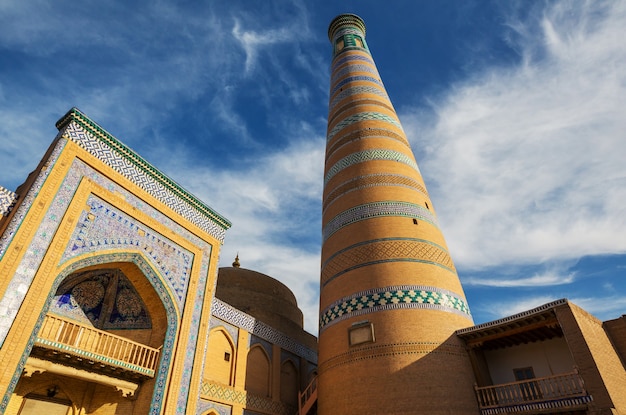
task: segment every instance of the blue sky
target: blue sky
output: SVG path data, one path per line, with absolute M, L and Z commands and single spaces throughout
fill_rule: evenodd
M 234 223 L 222 249 L 221 266 L 229 266 L 238 251 L 242 265 L 282 280 L 296 293 L 308 331 L 316 332 L 321 224 L 321 201 L 330 58 L 327 26 L 335 15 L 346 12 L 360 14 L 367 26 L 367 40 L 388 92 L 403 123 L 427 185 L 477 323 L 489 321 L 566 296 L 603 320 L 626 314 L 626 49 L 623 45 L 626 23 L 626 2 L 614 1 L 334 1 L 88 1 L 7 0 L 0 3 L 0 183 L 13 191 L 34 168 L 56 134 L 55 121 L 74 106 Z

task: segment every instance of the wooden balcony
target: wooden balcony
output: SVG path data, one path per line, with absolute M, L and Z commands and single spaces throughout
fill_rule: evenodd
M 310 413 L 317 413 L 312 411 L 316 410 L 317 398 L 317 376 L 312 379 L 312 380 L 305 390 L 299 394 L 299 408 L 298 415 L 306 415 Z
M 50 360 L 62 361 L 73 366 L 123 377 L 140 378 L 153 378 L 159 362 L 159 350 L 107 332 L 70 320 L 53 315 L 47 314 L 35 342 L 32 354 L 33 356 Z
M 587 410 L 587 405 L 592 399 L 584 388 L 583 380 L 577 372 L 572 372 L 564 374 L 484 387 L 475 387 L 477 397 L 482 414 L 487 415 L 505 413 L 535 414 L 545 412 L 553 413 L 562 411 Z

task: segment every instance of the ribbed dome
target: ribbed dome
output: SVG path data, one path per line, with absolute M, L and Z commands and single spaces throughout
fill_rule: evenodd
M 295 325 L 302 330 L 303 324 L 303 315 L 297 304 L 296 298 L 290 289 L 282 283 L 267 275 L 251 270 L 238 267 L 225 267 L 219 269 L 216 293 L 217 298 L 269 325 L 287 331 Z

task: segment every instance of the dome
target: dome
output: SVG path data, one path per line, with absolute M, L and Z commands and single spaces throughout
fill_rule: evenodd
M 267 275 L 251 270 L 235 266 L 219 268 L 217 284 L 215 296 L 219 299 L 265 323 L 283 332 L 288 333 L 294 329 L 303 330 L 303 315 L 297 304 L 296 298 L 292 291 L 282 283 Z

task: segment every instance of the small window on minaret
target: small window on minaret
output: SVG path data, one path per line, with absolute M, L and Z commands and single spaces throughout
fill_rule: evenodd
M 427 202 L 425 202 L 425 206 L 428 210 L 429 208 L 429 206 Z
M 224 360 L 228 362 L 230 361 L 231 355 L 230 353 L 226 352 L 224 354 Z
M 418 222 L 416 218 L 413 218 L 413 224 L 416 225 L 418 224 Z
M 337 40 L 336 45 L 336 52 L 337 52 L 341 51 L 344 47 L 344 42 L 343 38 L 341 38 Z

